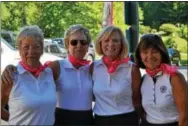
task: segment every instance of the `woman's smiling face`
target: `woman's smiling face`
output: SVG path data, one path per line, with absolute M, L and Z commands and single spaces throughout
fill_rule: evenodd
M 160 52 L 159 51 L 159 50 L 152 48 L 146 48 L 148 49 L 144 49 L 140 50 L 141 59 L 143 63 L 147 69 L 151 69 L 151 70 L 155 69 L 159 67 L 162 61 L 162 57 Z
M 41 46 L 40 42 L 38 42 L 34 40 L 31 38 L 27 38 L 29 37 L 25 38 L 22 40 L 21 41 L 19 51 L 20 49 L 20 55 L 23 62 L 30 66 L 34 66 L 39 64 L 40 62 L 40 58 L 43 52 L 43 48 Z
M 105 56 L 112 60 L 112 61 L 118 58 L 120 54 L 121 50 L 121 45 L 122 47 L 121 41 L 121 37 L 119 33 L 117 32 L 113 32 L 109 37 L 101 41 L 101 46 L 104 56 Z

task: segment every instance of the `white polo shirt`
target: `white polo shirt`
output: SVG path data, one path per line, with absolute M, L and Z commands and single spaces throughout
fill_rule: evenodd
M 46 68 L 43 72 L 41 72 L 38 78 L 36 78 L 27 71 L 19 64 L 18 63 L 17 69 L 18 73 L 14 74 L 14 81 L 12 89 L 10 93 L 8 104 L 9 106 L 9 111 L 10 115 L 9 120 L 9 125 L 53 125 L 54 123 L 54 115 L 56 103 L 56 90 L 54 81 L 52 73 L 52 71 L 50 68 Z
M 114 115 L 127 113 L 131 112 L 135 110 L 133 105 L 132 98 L 132 82 L 131 75 L 132 63 L 127 63 L 129 64 L 124 63 L 119 65 L 115 73 L 110 74 L 107 72 L 107 68 L 101 58 L 101 60 L 94 62 L 93 76 L 93 80 L 94 84 L 93 90 L 95 98 L 95 103 L 94 110 L 93 110 L 95 114 L 103 116 Z
M 152 78 L 148 75 L 146 74 L 143 80 L 141 88 L 142 100 L 142 104 L 146 113 L 146 120 L 151 123 L 156 124 L 161 124 L 177 122 L 179 118 L 179 114 L 177 110 L 172 92 L 172 88 L 170 82 L 170 76 L 166 74 L 164 74 L 160 76 L 157 77 L 156 82 L 157 83 L 154 83 Z
M 58 97 L 57 107 L 70 110 L 91 110 L 92 108 L 92 99 L 93 95 L 92 90 L 92 83 L 91 76 L 89 72 L 89 65 L 83 66 L 78 69 L 74 68 L 73 66 L 68 59 L 67 57 L 65 60 L 63 60 L 59 61 L 60 67 L 60 74 L 59 78 L 56 83 L 57 85 L 57 99 Z

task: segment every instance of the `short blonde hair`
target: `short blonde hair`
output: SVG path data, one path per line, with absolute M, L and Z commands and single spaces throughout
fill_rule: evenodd
M 119 28 L 115 26 L 107 26 L 109 27 L 105 27 L 99 34 L 96 40 L 95 44 L 96 52 L 100 55 L 104 55 L 104 54 L 101 47 L 101 42 L 106 39 L 110 37 L 112 34 L 112 33 L 116 32 L 120 34 L 121 38 L 121 51 L 119 55 L 122 60 L 123 58 L 127 57 L 128 53 L 128 46 L 127 41 L 123 34 L 123 33 L 120 28 Z
M 84 27 L 84 26 L 80 24 L 75 24 L 77 25 L 73 25 L 68 28 L 65 32 L 64 36 L 65 48 L 68 49 L 69 39 L 71 35 L 79 31 L 80 32 L 84 33 L 85 37 L 86 36 L 88 44 L 92 43 L 91 42 L 91 37 L 88 29 Z
M 43 50 L 44 42 L 44 38 L 42 30 L 36 25 L 28 25 L 30 26 L 26 26 L 22 27 L 17 37 L 17 40 L 16 41 L 19 48 L 20 48 L 21 43 L 23 39 L 31 38 L 33 40 L 39 42 Z

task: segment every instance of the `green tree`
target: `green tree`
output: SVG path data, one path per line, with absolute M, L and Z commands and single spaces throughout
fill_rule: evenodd
M 40 19 L 37 22 L 38 25 L 44 30 L 46 38 L 47 37 L 58 37 L 63 36 L 64 32 L 70 25 L 77 24 L 82 24 L 89 28 L 91 32 L 93 37 L 95 37 L 98 32 L 97 28 L 98 29 L 100 29 L 101 25 L 101 22 L 100 22 L 102 15 L 98 14 L 99 12 L 99 8 L 103 6 L 100 5 L 102 5 L 101 3 L 97 3 L 97 5 L 93 2 L 40 2 L 37 4 L 37 8 L 39 8 Z
M 167 1 L 163 2 L 139 2 L 140 5 L 144 13 L 144 19 L 143 23 L 144 25 L 148 25 L 154 28 L 158 29 L 161 24 L 167 23 L 171 22 L 170 23 L 174 24 L 178 23 L 183 24 L 187 23 L 187 19 L 188 15 L 187 10 L 188 12 L 188 3 L 186 2 L 174 2 L 176 1 L 170 2 L 166 2 Z
M 102 15 L 101 11 L 103 6 L 103 2 L 2 2 L 2 29 L 10 30 L 15 31 L 19 29 L 21 27 L 25 25 L 37 24 L 38 25 L 43 29 L 45 37 L 59 37 L 63 36 L 65 29 L 71 25 L 76 24 L 82 24 L 89 28 L 92 34 L 93 38 L 97 35 L 101 28 Z
M 2 29 L 4 29 L 14 31 L 18 30 L 18 28 L 24 26 L 24 25 L 28 25 L 30 20 L 33 15 L 29 13 L 26 12 L 31 12 L 32 8 L 31 10 L 33 3 L 31 2 L 3 2 L 1 3 L 2 5 L 2 18 L 1 16 L 2 22 L 1 21 L 2 25 Z
M 124 17 L 125 19 L 124 14 L 124 2 L 113 2 L 113 24 L 119 27 L 120 29 L 121 27 L 121 29 L 124 33 L 127 28 L 128 27 L 125 23 Z

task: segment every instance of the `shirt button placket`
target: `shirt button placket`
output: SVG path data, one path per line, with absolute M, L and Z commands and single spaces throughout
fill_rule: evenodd
M 40 87 L 38 86 L 40 86 L 38 81 L 35 81 L 35 83 L 37 87 L 37 91 L 39 94 L 40 90 Z
M 155 91 L 155 84 L 153 84 L 153 95 L 154 101 L 153 99 L 154 103 L 155 104 L 156 104 L 156 100 Z
M 81 92 L 81 80 L 80 71 L 78 69 L 77 73 L 77 77 L 79 89 Z
M 108 76 L 108 83 L 110 87 L 111 85 L 111 75 L 110 74 L 106 75 Z

